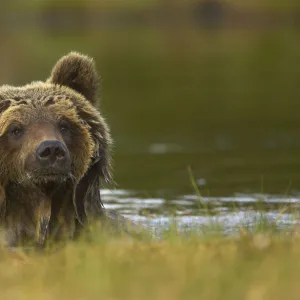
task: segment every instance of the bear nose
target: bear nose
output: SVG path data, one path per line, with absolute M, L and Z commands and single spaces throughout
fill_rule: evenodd
M 66 151 L 64 145 L 59 141 L 43 141 L 39 146 L 36 153 L 39 161 L 45 163 L 51 162 L 60 161 L 64 160 L 66 157 Z

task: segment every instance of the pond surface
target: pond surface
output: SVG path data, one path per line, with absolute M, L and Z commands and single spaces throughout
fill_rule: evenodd
M 102 190 L 103 203 L 107 209 L 112 209 L 117 211 L 121 214 L 137 223 L 148 226 L 158 233 L 169 228 L 175 223 L 180 231 L 193 230 L 197 232 L 204 232 L 207 230 L 211 233 L 215 231 L 220 233 L 231 234 L 237 233 L 241 225 L 251 230 L 259 227 L 259 224 L 276 224 L 277 229 L 286 228 L 297 223 L 297 214 L 294 210 L 299 209 L 300 203 L 300 199 L 296 197 L 288 197 L 264 195 L 236 195 L 232 197 L 200 197 L 194 194 L 186 195 L 179 195 L 169 198 L 165 197 L 145 197 L 145 193 L 137 191 L 127 190 Z
M 300 95 L 299 80 L 300 48 L 299 32 L 287 28 L 278 30 L 222 30 L 214 32 L 184 32 L 181 37 L 175 34 L 171 37 L 165 32 L 153 31 L 141 36 L 136 32 L 129 33 L 130 39 L 119 40 L 115 43 L 122 48 L 122 55 L 117 51 L 107 62 L 101 55 L 100 62 L 103 67 L 103 102 L 101 108 L 110 125 L 115 142 L 114 151 L 114 171 L 117 187 L 116 191 L 106 195 L 105 204 L 136 220 L 146 221 L 158 227 L 170 224 L 174 213 L 179 226 L 198 224 L 201 231 L 212 220 L 221 222 L 224 230 L 229 233 L 235 230 L 237 224 L 243 223 L 253 227 L 262 218 L 283 227 L 292 224 L 297 213 L 300 188 Z M 199 192 L 208 208 L 199 207 Z
M 169 227 L 175 220 L 178 227 L 184 229 L 191 229 L 195 228 L 199 231 L 204 231 L 211 227 L 215 230 L 221 230 L 228 234 L 234 234 L 240 225 L 249 228 L 258 228 L 263 223 L 276 224 L 277 228 L 284 228 L 289 227 L 297 222 L 300 202 L 299 183 L 299 154 L 296 146 L 287 150 L 281 142 L 273 138 L 276 147 L 271 149 L 254 139 L 252 140 L 255 147 L 248 149 L 221 149 L 216 145 L 209 150 L 195 150 L 185 151 L 178 145 L 152 144 L 136 153 L 117 153 L 115 157 L 115 172 L 118 185 L 116 189 L 102 191 L 104 204 L 109 209 L 116 209 L 122 214 L 132 219 L 149 225 L 156 230 Z M 297 141 L 300 135 L 294 137 L 293 142 Z M 264 140 L 268 140 L 268 134 Z

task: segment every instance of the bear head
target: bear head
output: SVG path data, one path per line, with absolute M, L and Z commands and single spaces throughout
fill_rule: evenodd
M 29 217 L 20 215 L 20 211 L 26 211 L 33 215 L 42 214 L 41 216 L 31 218 L 32 228 L 40 225 L 44 241 L 50 220 L 58 219 L 65 201 L 69 211 L 74 207 L 74 212 L 70 218 L 75 218 L 82 224 L 87 216 L 101 213 L 102 205 L 99 192 L 101 177 L 109 182 L 111 178 L 110 150 L 112 142 L 107 124 L 97 108 L 99 100 L 98 95 L 99 79 L 93 59 L 75 52 L 71 52 L 59 60 L 54 67 L 50 77 L 44 82 L 33 82 L 20 88 L 6 85 L 0 87 L 0 184 L 3 191 L 0 201 L 1 219 L 10 220 L 8 227 L 18 228 L 16 235 L 20 234 L 22 227 L 30 228 L 29 224 L 23 226 L 22 222 Z M 23 210 L 19 209 L 22 205 L 29 208 Z M 41 210 L 41 203 L 48 202 Z M 43 213 L 48 206 L 48 213 Z

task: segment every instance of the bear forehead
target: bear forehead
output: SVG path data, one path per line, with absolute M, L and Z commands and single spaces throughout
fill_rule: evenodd
M 0 87 L 0 105 L 6 103 L 6 105 L 13 106 L 21 105 L 22 104 L 34 106 L 47 106 L 64 102 L 67 100 L 73 101 L 76 98 L 80 98 L 81 96 L 74 92 L 63 86 L 41 83 L 35 83 L 23 87 L 19 87 L 5 86 Z
M 36 82 L 22 87 L 4 86 L 0 87 L 0 113 L 7 109 L 8 107 L 25 105 L 30 106 L 33 108 L 49 106 L 56 104 L 61 105 L 70 104 L 74 103 L 82 102 L 83 98 L 81 95 L 68 88 L 64 86 L 49 84 L 42 82 Z
M 0 87 L 0 114 L 1 116 L 0 120 L 2 125 L 6 124 L 13 120 L 25 121 L 25 123 L 35 120 L 43 120 L 56 118 L 60 116 L 64 116 L 78 122 L 79 120 L 78 111 L 79 107 L 76 106 L 76 103 L 81 102 L 81 95 L 74 92 L 63 86 L 41 83 L 36 83 L 21 87 L 4 86 Z

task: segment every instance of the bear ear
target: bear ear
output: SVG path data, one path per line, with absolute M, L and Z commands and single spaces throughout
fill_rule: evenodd
M 72 89 L 81 94 L 94 105 L 97 103 L 98 97 L 99 79 L 93 59 L 87 56 L 75 52 L 71 52 L 60 59 L 56 64 L 53 69 L 50 77 L 47 81 L 51 83 L 66 86 Z

